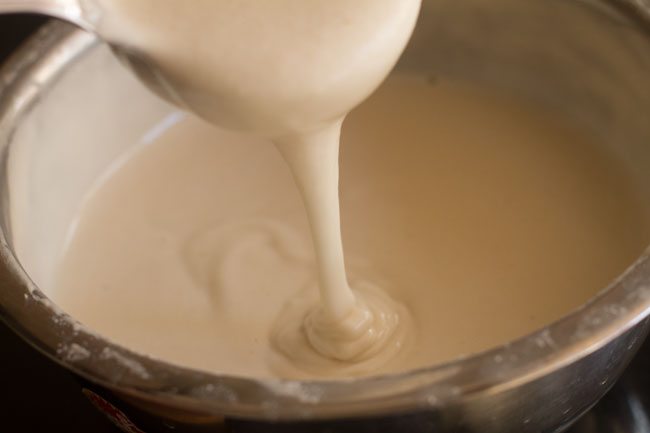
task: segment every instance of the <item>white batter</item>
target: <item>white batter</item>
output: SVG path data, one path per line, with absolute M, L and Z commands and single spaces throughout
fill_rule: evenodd
M 341 362 L 360 363 L 371 359 L 387 361 L 401 348 L 409 320 L 407 311 L 393 301 L 371 282 L 362 280 L 355 293 L 348 284 L 342 248 L 338 194 L 338 158 L 341 123 L 346 114 L 376 89 L 396 62 L 412 33 L 422 0 L 277 0 L 270 2 L 247 0 L 198 0 L 190 2 L 171 0 L 100 0 L 104 13 L 98 28 L 103 36 L 141 53 L 153 67 L 149 75 L 163 96 L 218 125 L 251 132 L 273 140 L 291 169 L 305 203 L 311 226 L 319 272 L 320 298 L 301 304 L 302 311 L 281 316 L 272 339 L 277 349 L 300 364 L 306 359 L 324 360 L 327 365 Z
M 555 320 L 593 296 L 640 254 L 648 237 L 647 218 L 635 188 L 616 161 L 589 138 L 537 108 L 482 90 L 444 81 L 434 85 L 419 77 L 397 76 L 390 80 L 345 121 L 342 138 L 341 191 L 342 226 L 349 279 L 374 309 L 412 318 L 412 328 L 395 326 L 390 342 L 402 341 L 404 346 L 386 344 L 379 353 L 357 362 L 340 361 L 310 352 L 299 327 L 302 314 L 318 300 L 318 279 L 310 232 L 302 200 L 280 154 L 265 140 L 218 130 L 189 116 L 172 127 L 113 174 L 87 201 L 62 261 L 53 298 L 75 318 L 123 345 L 183 365 L 242 376 L 310 378 L 359 376 L 401 371 L 441 362 L 503 343 Z

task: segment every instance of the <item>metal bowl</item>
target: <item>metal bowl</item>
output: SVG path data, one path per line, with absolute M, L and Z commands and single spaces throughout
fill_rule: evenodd
M 628 270 L 587 303 L 558 321 L 523 338 L 485 352 L 409 373 L 343 382 L 312 382 L 251 379 L 216 375 L 171 365 L 120 347 L 83 327 L 57 308 L 38 287 L 48 265 L 21 252 L 22 244 L 30 243 L 39 256 L 52 247 L 39 238 L 45 231 L 56 232 L 78 195 L 119 152 L 103 146 L 113 138 L 102 136 L 87 142 L 85 148 L 71 148 L 65 134 L 74 134 L 74 122 L 96 122 L 101 131 L 108 119 L 101 107 L 112 95 L 112 86 L 124 86 L 136 93 L 141 88 L 126 74 L 115 84 L 113 59 L 94 36 L 57 21 L 47 26 L 5 66 L 0 74 L 0 206 L 0 317 L 33 346 L 80 377 L 82 381 L 149 426 L 147 431 L 346 431 L 561 432 L 597 402 L 614 383 L 645 338 L 650 326 L 650 253 L 644 253 Z M 650 121 L 650 6 L 645 0 L 426 0 L 414 37 L 398 68 L 469 80 L 529 98 L 594 131 L 628 166 L 641 185 L 650 186 Z M 30 127 L 43 104 L 55 104 L 63 98 L 80 101 L 75 117 L 40 119 L 40 133 Z M 107 74 L 78 81 L 78 96 L 61 94 L 60 83 L 84 75 L 84 64 L 103 61 Z M 95 167 L 80 167 L 75 161 L 76 151 L 97 154 Z M 40 189 L 47 184 L 52 196 L 45 200 Z M 151 98 L 149 104 L 158 104 L 161 112 L 169 108 Z M 650 204 L 650 189 L 644 189 L 644 197 Z M 19 144 L 31 135 L 30 146 Z M 14 158 L 21 162 L 15 170 Z

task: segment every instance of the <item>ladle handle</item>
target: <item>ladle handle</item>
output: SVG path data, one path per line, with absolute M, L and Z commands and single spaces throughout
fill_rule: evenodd
M 78 0 L 0 0 L 0 14 L 17 13 L 34 13 L 47 15 L 68 21 L 88 30 L 92 30 L 93 26 L 85 17 L 84 11 Z

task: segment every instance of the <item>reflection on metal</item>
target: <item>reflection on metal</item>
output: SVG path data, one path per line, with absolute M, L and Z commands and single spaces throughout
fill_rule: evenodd
M 631 364 L 619 382 L 608 395 L 603 398 L 599 404 L 579 421 L 568 433 L 650 433 L 650 338 L 641 349 L 638 356 Z

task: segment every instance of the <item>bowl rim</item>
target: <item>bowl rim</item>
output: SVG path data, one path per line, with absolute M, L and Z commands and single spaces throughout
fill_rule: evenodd
M 314 419 L 407 412 L 426 408 L 441 407 L 481 395 L 499 393 L 535 380 L 552 371 L 558 370 L 598 350 L 645 319 L 650 315 L 650 250 L 646 250 L 624 273 L 585 304 L 551 324 L 516 340 L 488 350 L 441 364 L 405 373 L 342 381 L 310 381 L 267 379 L 260 380 L 203 372 L 170 364 L 124 348 L 94 333 L 64 313 L 41 292 L 22 267 L 12 248 L 10 222 L 6 206 L 0 213 L 0 318 L 26 341 L 48 357 L 89 381 L 135 399 L 194 412 L 269 420 Z M 99 44 L 96 37 L 68 24 L 52 20 L 21 48 L 0 70 L 0 166 L 5 172 L 12 134 L 21 119 L 68 67 Z M 4 194 L 3 205 L 7 203 L 6 185 L 0 185 Z

